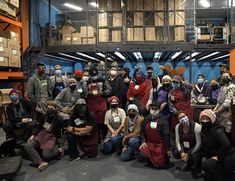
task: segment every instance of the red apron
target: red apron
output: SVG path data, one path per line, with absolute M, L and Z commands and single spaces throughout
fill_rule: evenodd
M 56 138 L 53 134 L 53 133 L 48 132 L 44 131 L 40 131 L 34 138 L 34 140 L 38 141 L 40 145 L 40 148 L 43 150 L 51 150 L 55 147 L 56 143 Z
M 81 136 L 77 137 L 77 141 L 79 146 L 83 152 L 84 152 L 86 156 L 94 157 L 97 156 L 98 152 L 98 133 L 93 130 L 91 134 L 92 135 Z
M 193 110 L 192 108 L 190 99 L 187 99 L 183 91 L 181 90 L 173 90 L 171 93 L 171 100 L 173 104 L 174 104 L 176 109 L 179 111 L 185 111 L 190 120 L 193 120 Z M 171 130 L 174 131 L 175 127 L 179 122 L 178 123 L 178 118 L 174 115 L 172 115 L 172 121 Z
M 165 150 L 163 138 L 159 130 L 155 129 L 153 129 L 150 127 L 150 123 L 149 121 L 146 125 L 145 129 L 146 137 L 147 143 L 146 141 L 147 147 L 140 149 L 140 153 L 141 152 L 148 157 L 152 164 L 156 167 L 164 167 L 169 161 L 166 150 Z
M 97 124 L 103 124 L 104 122 L 105 114 L 107 110 L 107 106 L 106 99 L 103 97 L 99 96 L 95 97 L 97 96 L 91 96 L 88 100 L 88 106 L 90 111 L 94 114 L 95 118 Z

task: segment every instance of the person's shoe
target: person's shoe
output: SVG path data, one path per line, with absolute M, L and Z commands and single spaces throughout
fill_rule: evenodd
M 48 167 L 48 163 L 46 162 L 42 162 L 38 167 L 38 169 L 40 172 L 44 170 Z
M 80 160 L 80 157 L 75 158 L 69 157 L 67 161 L 65 162 L 68 163 L 72 163 L 77 161 Z

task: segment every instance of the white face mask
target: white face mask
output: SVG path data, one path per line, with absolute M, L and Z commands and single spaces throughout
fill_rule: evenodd
M 157 117 L 159 115 L 160 111 L 158 110 L 154 110 L 150 109 L 150 113 L 153 117 Z
M 111 70 L 110 73 L 112 76 L 116 76 L 117 75 L 117 71 L 113 70 Z
M 189 123 L 189 120 L 187 116 L 184 117 L 179 120 L 180 124 L 184 125 Z
M 62 73 L 62 71 L 60 70 L 55 70 L 55 75 L 61 75 Z
M 87 76 L 83 76 L 82 79 L 84 81 L 88 81 L 89 79 L 89 77 Z

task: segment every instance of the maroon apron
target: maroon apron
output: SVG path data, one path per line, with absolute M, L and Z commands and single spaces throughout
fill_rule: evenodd
M 95 118 L 97 124 L 103 124 L 104 122 L 105 114 L 107 110 L 107 106 L 106 99 L 103 97 L 99 96 L 95 97 L 97 96 L 91 96 L 88 100 L 88 106 L 90 111 L 94 114 Z
M 97 156 L 98 152 L 98 133 L 93 130 L 91 134 L 92 135 L 88 135 L 82 136 L 77 137 L 77 141 L 79 146 L 83 152 L 84 152 L 86 156 L 94 157 Z
M 38 141 L 40 145 L 40 148 L 43 150 L 51 150 L 55 147 L 56 143 L 56 137 L 53 135 L 54 134 L 46 131 L 40 131 L 34 138 L 34 140 Z
M 173 90 L 171 93 L 171 100 L 175 107 L 178 111 L 185 111 L 187 115 L 189 118 L 189 120 L 193 120 L 193 110 L 192 108 L 190 99 L 187 99 L 187 98 L 182 90 L 178 89 L 179 90 Z M 174 131 L 175 127 L 179 122 L 178 123 L 178 119 L 176 115 L 172 115 L 172 121 L 171 130 Z
M 152 129 L 150 126 L 150 122 L 149 121 L 146 125 L 145 129 L 146 137 L 147 143 L 146 141 L 147 147 L 143 148 L 140 149 L 140 153 L 141 152 L 148 157 L 152 164 L 156 167 L 164 167 L 169 161 L 166 150 L 165 150 L 163 138 L 160 131 L 156 129 Z

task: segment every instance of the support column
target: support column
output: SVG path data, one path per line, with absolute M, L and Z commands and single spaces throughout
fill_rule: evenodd
M 230 67 L 230 73 L 231 71 L 232 75 L 235 75 L 235 49 L 234 49 L 230 51 L 230 63 L 229 61 Z

